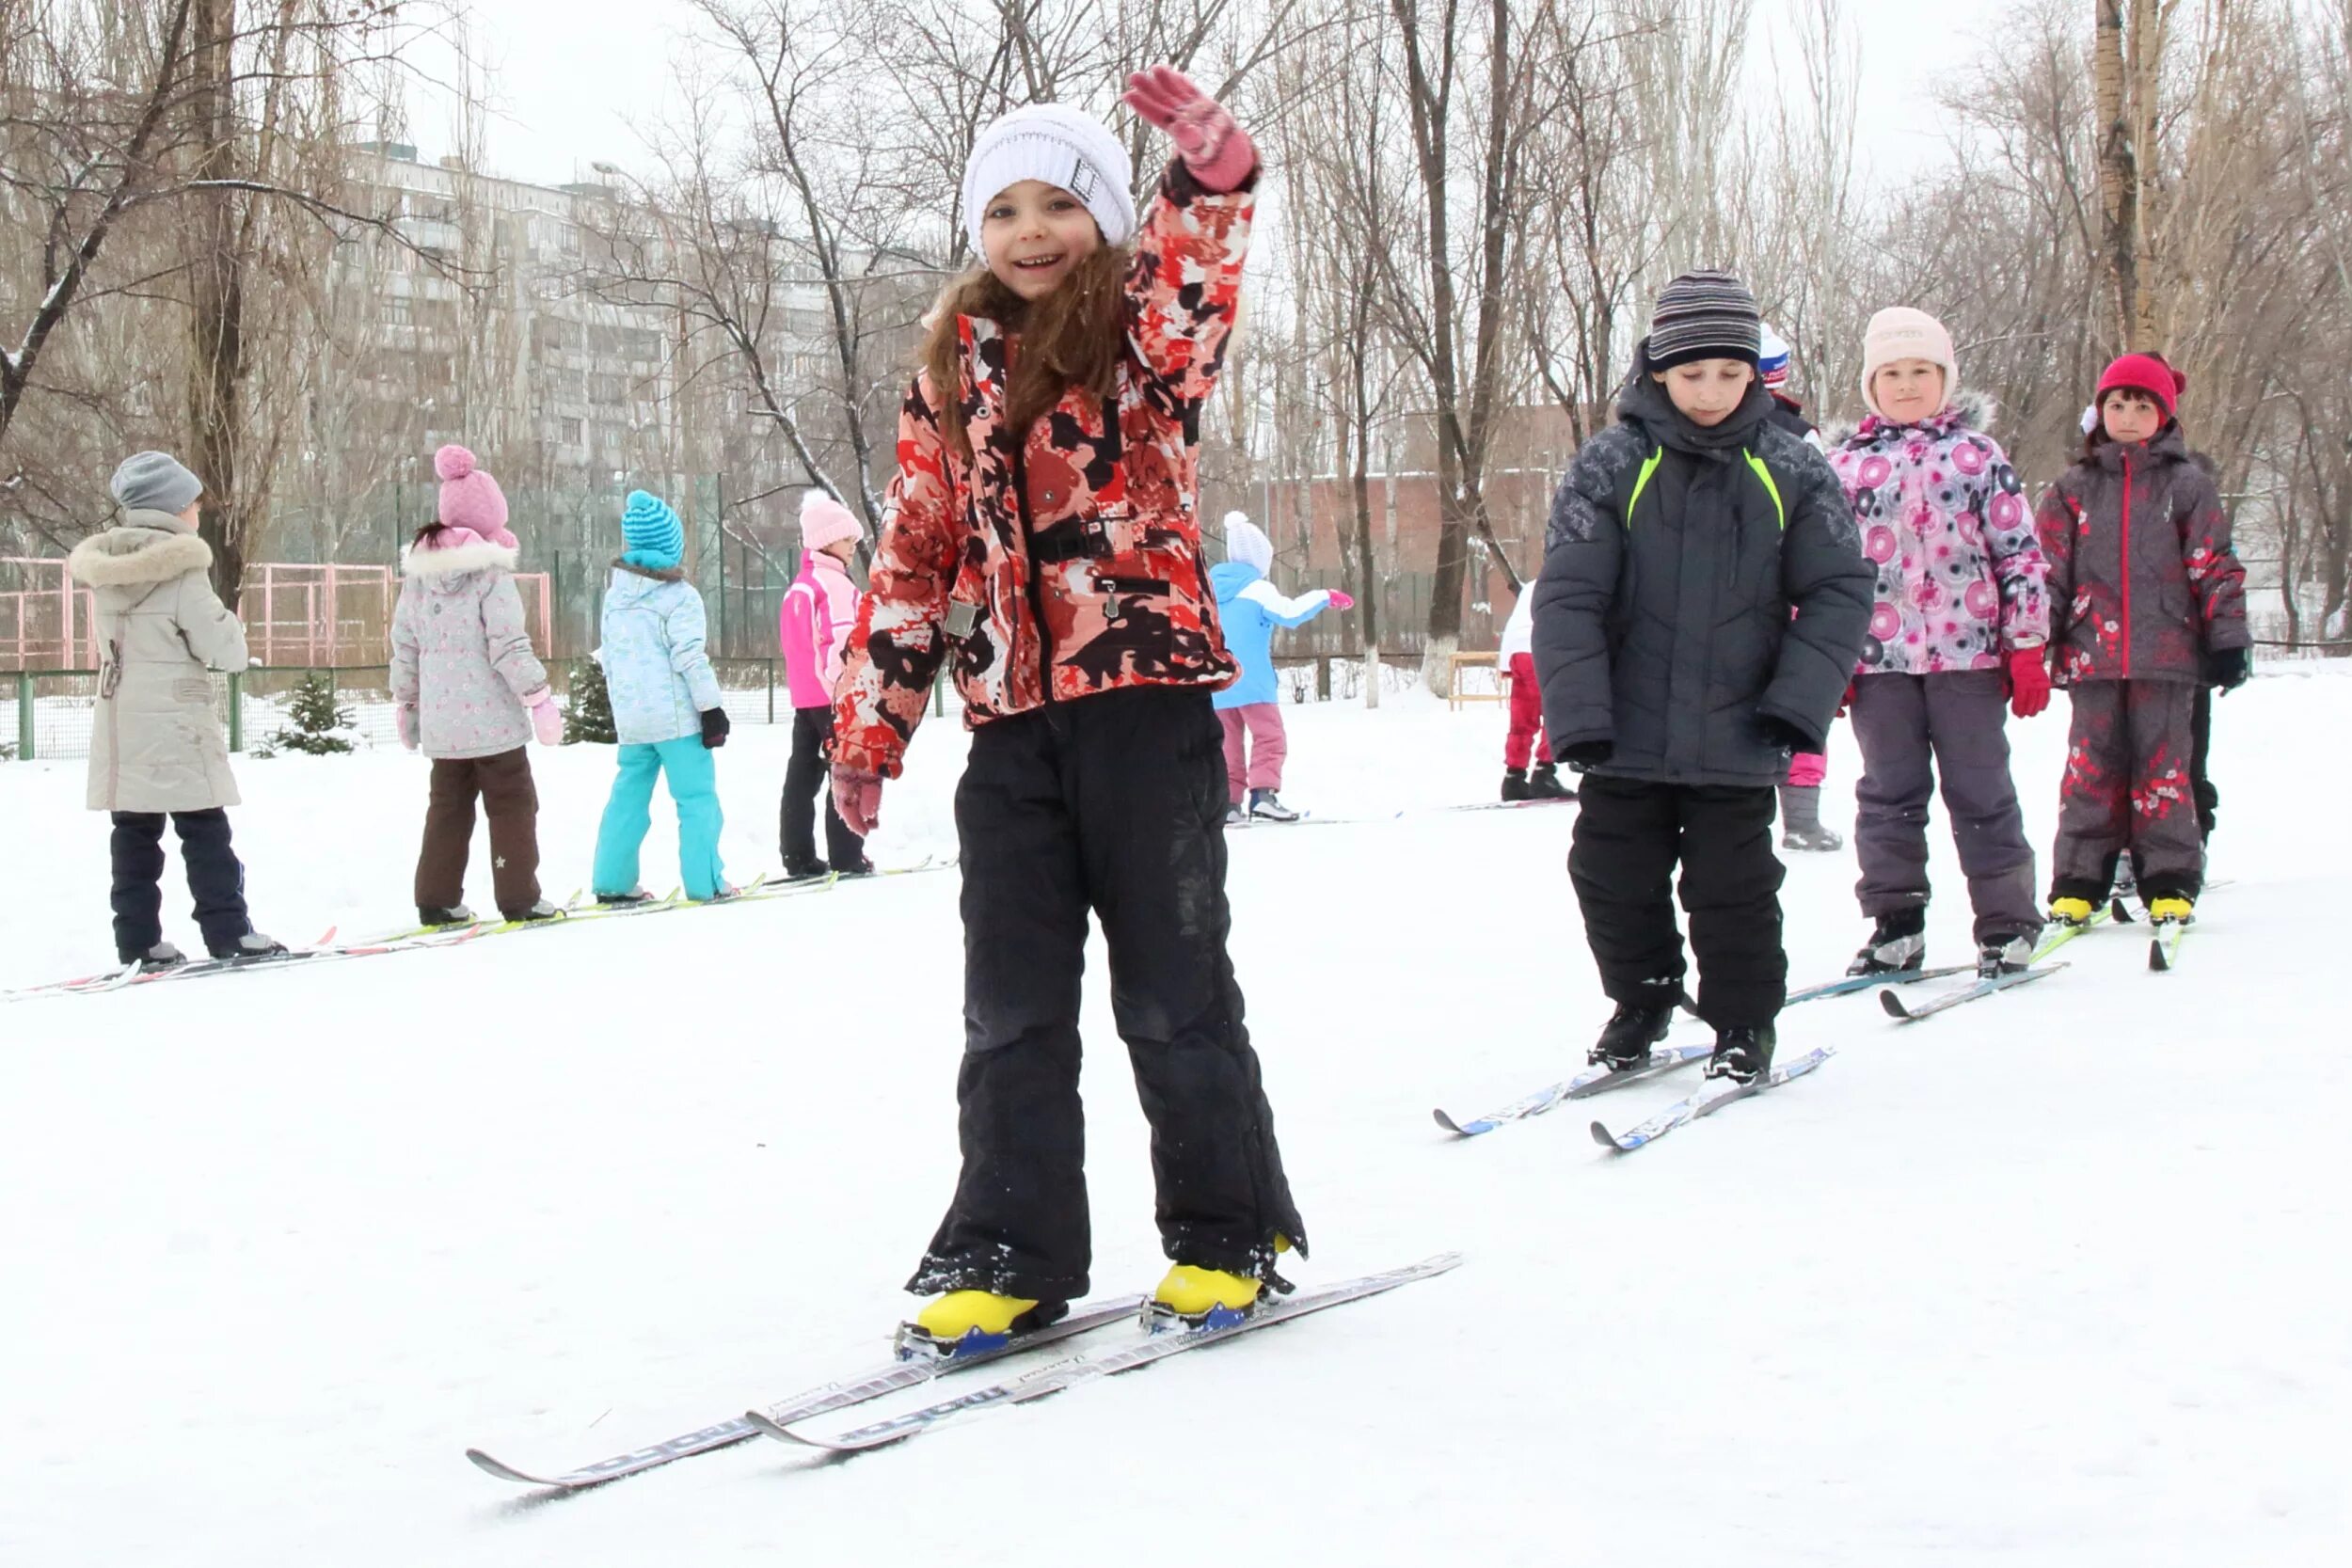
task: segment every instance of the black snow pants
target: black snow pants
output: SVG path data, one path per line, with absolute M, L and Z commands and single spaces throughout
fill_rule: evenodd
M 1772 787 L 1688 785 L 1632 780 L 1588 772 L 1582 778 L 1568 864 L 1588 940 L 1607 994 L 1613 1001 L 1648 1006 L 1678 994 L 1686 963 L 1670 895 L 1675 867 L 1681 864 L 1679 890 L 1699 973 L 1696 1005 L 1702 1019 L 1717 1029 L 1771 1024 L 1785 1002 L 1787 971 L 1778 893 L 1785 871 L 1771 843 L 1776 800 Z
M 956 800 L 965 943 L 965 1046 L 958 1079 L 962 1172 L 951 1205 L 908 1290 L 918 1292 L 976 1289 L 1039 1300 L 1072 1300 L 1089 1290 L 1090 1249 L 1078 1022 L 1089 910 L 1101 920 L 1108 954 L 1113 1012 L 1150 1125 L 1157 1222 L 1169 1259 L 1263 1277 L 1271 1269 L 1278 1234 L 1306 1252 L 1306 1238 L 1290 1193 L 1230 956 L 1223 820 L 1229 806 L 1220 726 L 1205 691 L 1144 688 L 1115 690 L 988 722 L 976 730 Z
M 230 825 L 225 809 L 214 809 L 168 814 L 178 834 L 196 918 L 207 951 L 216 956 L 229 952 L 251 930 L 244 892 L 244 870 L 232 848 Z M 111 852 L 113 927 L 118 957 L 126 964 L 146 955 L 163 941 L 161 879 L 167 863 L 162 843 L 167 818 L 166 813 L 112 813 Z
M 833 804 L 829 782 L 828 748 L 834 732 L 831 707 L 812 706 L 794 710 L 792 749 L 784 783 L 780 807 L 780 854 L 787 875 L 811 870 L 822 863 L 837 873 L 851 874 L 864 868 L 864 840 L 850 830 Z M 828 854 L 820 863 L 815 849 L 815 820 L 818 795 L 823 795 Z

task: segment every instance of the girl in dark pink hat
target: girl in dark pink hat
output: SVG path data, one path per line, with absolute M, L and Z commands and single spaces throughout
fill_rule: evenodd
M 2073 714 L 2051 895 L 2053 919 L 2081 925 L 2108 895 L 2120 855 L 2132 852 L 2147 910 L 2158 920 L 2188 918 L 2203 879 L 2202 844 L 2192 784 L 2193 707 L 2201 684 L 2233 690 L 2249 673 L 2249 636 L 2244 615 L 2244 569 L 2232 551 L 2231 527 L 2206 460 L 2190 450 L 2176 416 L 2186 379 L 2157 354 L 2128 354 L 2113 361 L 2102 377 L 2083 455 L 2042 500 L 2037 523 L 2049 565 L 2054 679 L 2071 692 Z

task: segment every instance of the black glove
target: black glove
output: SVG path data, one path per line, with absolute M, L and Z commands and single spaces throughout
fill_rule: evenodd
M 1775 715 L 1760 713 L 1756 717 L 1756 732 L 1769 747 L 1794 752 L 1808 752 L 1820 750 L 1821 743 L 1788 721 Z
M 724 744 L 731 728 L 730 720 L 723 707 L 701 711 L 701 738 L 706 749 L 714 749 Z
M 2244 684 L 2250 676 L 2250 650 L 2244 648 L 2203 651 L 2201 659 L 2201 671 L 2203 683 L 2219 688 L 2224 693 L 2233 690 Z
M 1588 740 L 1570 745 L 1558 751 L 1558 759 L 1566 763 L 1572 770 L 1581 773 L 1592 767 L 1607 762 L 1613 753 L 1613 743 L 1608 740 Z

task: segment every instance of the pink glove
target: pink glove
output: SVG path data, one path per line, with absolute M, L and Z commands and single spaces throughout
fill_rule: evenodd
M 1124 101 L 1142 119 L 1168 134 L 1194 178 L 1208 191 L 1226 194 L 1239 187 L 1256 168 L 1259 158 L 1253 142 L 1226 108 L 1172 66 L 1160 65 L 1131 75 Z
M 1342 611 L 1352 610 L 1357 602 L 1352 594 L 1341 590 L 1328 590 L 1327 594 L 1329 607 Z
M 419 711 L 416 703 L 404 703 L 396 706 L 396 727 L 400 743 L 406 751 L 415 752 L 419 747 Z
M 564 722 L 563 716 L 550 691 L 543 689 L 536 699 L 528 703 L 536 737 L 543 746 L 559 746 L 564 738 Z
M 836 766 L 831 769 L 831 783 L 834 808 L 851 832 L 862 838 L 869 836 L 878 825 L 883 781 L 880 775 Z
M 2045 649 L 2037 647 L 2013 649 L 2007 657 L 2006 677 L 2013 715 L 2021 719 L 2033 718 L 2048 707 L 2052 691 L 2052 684 L 2044 663 Z

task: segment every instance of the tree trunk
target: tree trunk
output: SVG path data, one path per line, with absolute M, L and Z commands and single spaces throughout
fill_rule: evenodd
M 213 581 L 224 604 L 236 609 L 245 561 L 246 529 L 237 491 L 239 403 L 243 371 L 243 274 L 236 195 L 225 190 L 193 195 L 189 225 L 192 344 L 188 404 L 192 469 L 204 485 L 199 532 L 214 551 Z M 235 0 L 195 0 L 189 103 L 197 180 L 223 179 L 234 175 L 235 112 L 231 90 L 236 33 Z
M 2104 219 L 2102 242 L 2110 287 L 2109 299 L 2117 346 L 2127 351 L 2135 347 L 2139 294 L 2137 276 L 2138 188 L 2132 119 L 2127 102 L 2124 0 L 2097 0 L 2094 42 L 2094 92 L 2099 141 L 2099 183 Z
M 2128 42 L 2131 92 L 2131 217 L 2134 224 L 2130 301 L 2132 311 L 2130 341 L 2135 347 L 2153 348 L 2163 343 L 2158 319 L 2161 255 L 2150 251 L 2148 230 L 2155 211 L 2155 178 L 2161 164 L 2157 125 L 2164 49 L 2164 26 L 2157 0 L 2133 0 Z

